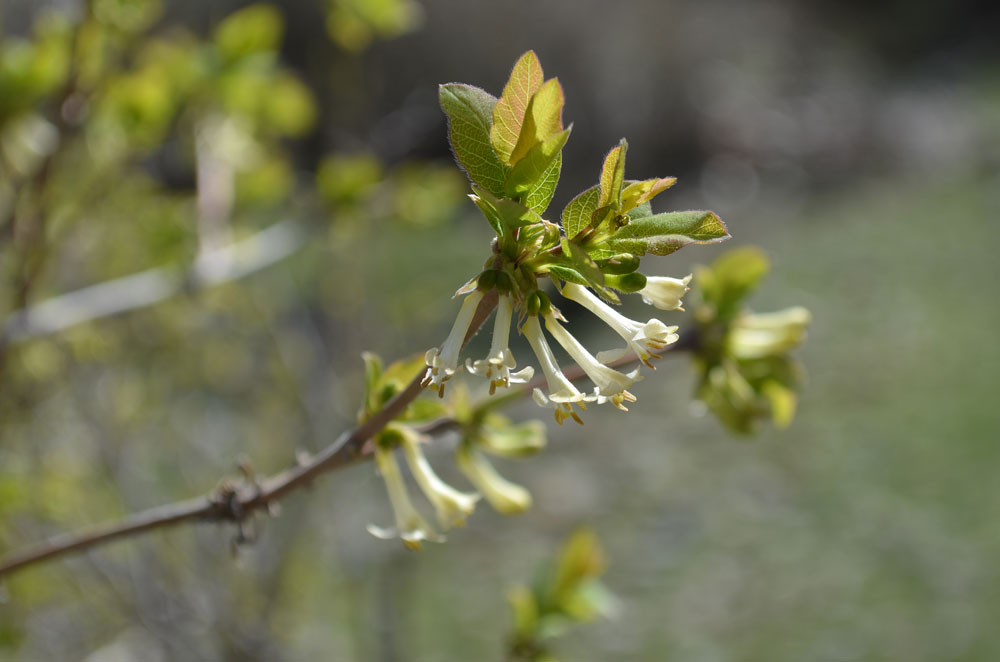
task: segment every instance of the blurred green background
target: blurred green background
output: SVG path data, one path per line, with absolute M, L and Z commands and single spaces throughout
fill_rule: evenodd
M 575 123 L 552 213 L 596 179 L 602 155 L 623 136 L 629 138 L 629 176 L 676 175 L 680 182 L 656 201 L 658 209 L 711 208 L 723 216 L 736 244 L 764 246 L 774 269 L 751 303 L 760 311 L 805 304 L 815 318 L 801 357 L 810 374 L 792 427 L 737 439 L 690 403 L 695 377 L 685 356 L 666 358 L 637 388 L 632 412 L 588 411 L 586 427 L 557 427 L 529 401 L 510 408 L 515 419 L 545 416 L 550 446 L 536 459 L 503 463 L 504 474 L 533 490 L 535 509 L 512 519 L 481 507 L 465 528 L 418 554 L 365 534 L 365 524 L 391 520 L 384 487 L 369 463 L 338 472 L 283 501 L 280 516 L 257 521 L 259 540 L 230 556 L 231 526 L 199 525 L 166 530 L 26 571 L 5 582 L 0 610 L 0 660 L 499 660 L 510 622 L 504 594 L 580 524 L 590 524 L 608 552 L 606 584 L 621 600 L 617 617 L 575 630 L 556 646 L 566 660 L 799 660 L 1000 660 L 1000 408 L 996 245 L 1000 244 L 1000 10 L 990 2 L 867 3 L 766 1 L 466 2 L 455 0 L 304 0 L 257 7 L 228 19 L 243 3 L 139 0 L 5 0 L 0 11 L 0 410 L 0 553 L 88 523 L 206 492 L 245 459 L 262 475 L 287 467 L 299 449 L 318 451 L 354 421 L 360 403 L 363 349 L 395 360 L 440 343 L 458 309 L 450 294 L 480 267 L 490 235 L 450 157 L 435 85 L 460 80 L 498 93 L 516 56 L 531 47 L 567 92 L 566 120 Z M 56 296 L 149 270 L 122 290 L 92 292 L 82 315 L 136 297 L 135 309 L 80 324 L 65 299 L 39 323 L 16 312 Z M 645 265 L 650 274 L 681 276 L 726 248 L 695 246 Z M 576 308 L 565 306 L 574 330 L 592 346 L 610 340 Z M 446 441 L 430 458 L 452 479 Z M 629 299 L 623 311 L 638 318 L 645 307 Z

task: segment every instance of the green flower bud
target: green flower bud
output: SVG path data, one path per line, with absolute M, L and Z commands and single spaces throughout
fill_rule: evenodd
M 626 274 L 636 271 L 640 264 L 640 258 L 634 255 L 627 253 L 623 253 L 606 259 L 597 261 L 599 268 L 606 274 L 613 274 L 617 275 Z
M 480 291 L 488 291 L 494 288 L 496 284 L 498 271 L 491 269 L 486 269 L 479 275 L 477 286 Z
M 639 291 L 646 287 L 647 280 L 646 276 L 638 272 L 634 272 L 621 275 L 605 275 L 605 285 L 623 292 L 630 293 Z

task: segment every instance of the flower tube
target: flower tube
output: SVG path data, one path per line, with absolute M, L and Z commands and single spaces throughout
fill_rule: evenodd
M 509 347 L 509 333 L 513 311 L 513 305 L 509 294 L 501 294 L 498 299 L 497 309 L 490 352 L 487 358 L 475 361 L 466 360 L 466 367 L 469 372 L 490 379 L 490 395 L 494 394 L 497 387 L 509 387 L 511 383 L 522 384 L 530 380 L 534 373 L 533 368 L 529 366 L 517 372 L 510 372 L 516 365 L 515 357 Z
M 445 382 L 454 374 L 457 368 L 459 355 L 478 306 L 484 295 L 483 291 L 477 289 L 464 300 L 450 333 L 441 348 L 433 348 L 427 351 L 425 358 L 428 369 L 423 380 L 422 385 L 438 392 L 439 397 L 443 397 L 444 393 Z
M 806 334 L 807 328 L 811 320 L 811 313 L 806 309 L 798 306 L 775 312 L 743 315 L 734 321 L 727 340 L 728 349 L 738 359 L 757 359 L 781 354 L 787 352 L 801 344 Z
M 544 337 L 537 315 L 529 315 L 522 327 L 522 332 L 528 340 L 538 360 L 547 383 L 548 394 L 537 388 L 533 390 L 533 398 L 540 406 L 553 408 L 555 412 L 555 420 L 561 425 L 566 418 L 572 418 L 578 423 L 583 423 L 572 407 L 573 402 L 585 410 L 585 401 L 593 399 L 577 389 L 562 372 Z
M 570 355 L 596 386 L 596 395 L 610 398 L 620 409 L 622 400 L 634 401 L 632 395 L 625 390 L 641 378 L 638 368 L 627 375 L 602 364 L 573 336 L 556 320 L 553 314 L 550 312 L 545 315 L 546 328 L 550 333 Z
M 466 517 L 472 514 L 481 495 L 474 493 L 464 493 L 445 483 L 434 471 L 423 452 L 419 438 L 414 432 L 403 436 L 402 447 L 412 474 L 423 492 L 434 507 L 440 527 L 445 530 L 457 526 L 464 526 Z
M 444 540 L 415 508 L 410 500 L 401 472 L 392 450 L 377 445 L 374 454 L 376 466 L 385 483 L 395 519 L 395 527 L 383 528 L 370 524 L 367 528 L 368 532 L 377 537 L 384 539 L 399 537 L 408 549 L 419 550 L 422 546 L 421 541 L 426 540 L 440 543 Z
M 595 295 L 587 288 L 574 283 L 567 283 L 563 288 L 563 295 L 582 305 L 602 320 L 627 342 L 628 346 L 644 364 L 652 368 L 651 358 L 659 358 L 658 352 L 678 339 L 677 326 L 667 326 L 661 321 L 655 318 L 643 323 L 632 320 L 622 315 Z M 598 362 L 607 363 L 623 355 L 626 350 L 602 352 L 597 355 Z
M 531 494 L 523 487 L 503 478 L 481 452 L 474 449 L 468 444 L 463 444 L 456 450 L 456 464 L 466 476 L 483 494 L 492 507 L 502 514 L 517 514 L 530 509 L 532 502 Z

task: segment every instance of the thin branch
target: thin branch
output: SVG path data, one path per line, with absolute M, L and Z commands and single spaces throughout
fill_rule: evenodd
M 309 485 L 320 475 L 371 457 L 375 448 L 369 441 L 420 395 L 423 372 L 419 372 L 407 386 L 374 415 L 352 430 L 346 431 L 320 453 L 308 458 L 299 458 L 298 464 L 270 478 L 237 482 L 224 479 L 212 493 L 201 497 L 153 508 L 89 530 L 61 535 L 46 542 L 0 558 L 0 578 L 30 566 L 75 552 L 80 552 L 122 538 L 187 522 L 234 522 L 240 525 L 256 510 L 268 510 L 287 494 Z M 494 291 L 480 302 L 465 342 L 475 334 L 495 308 L 498 299 Z M 426 424 L 420 431 L 429 436 L 440 435 L 458 429 L 455 419 L 445 417 Z M 665 352 L 690 349 L 697 340 L 692 334 L 684 334 L 678 342 L 666 348 Z M 504 400 L 529 393 L 533 387 L 544 385 L 543 381 L 534 380 L 509 394 Z M 635 363 L 638 359 L 631 354 L 608 365 L 619 367 Z M 583 371 L 566 370 L 567 376 L 574 380 L 583 378 Z
M 159 267 L 91 286 L 46 300 L 36 305 L 15 312 L 6 320 L 0 333 L 0 344 L 12 343 L 58 332 L 74 326 L 124 312 L 150 306 L 180 293 L 236 280 L 263 269 L 293 254 L 304 242 L 303 234 L 291 220 L 277 223 L 251 236 L 219 249 L 207 251 L 198 256 L 190 268 Z

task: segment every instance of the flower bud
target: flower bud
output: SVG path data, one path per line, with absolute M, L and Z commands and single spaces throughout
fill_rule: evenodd
M 605 285 L 623 292 L 630 293 L 638 292 L 646 287 L 647 281 L 646 276 L 638 272 L 634 272 L 622 275 L 605 275 Z

